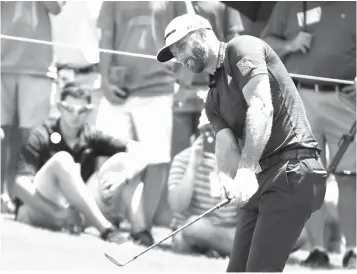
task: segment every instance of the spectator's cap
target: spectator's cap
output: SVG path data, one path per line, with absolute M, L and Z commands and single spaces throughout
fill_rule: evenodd
M 169 48 L 172 45 L 177 42 L 191 32 L 201 28 L 210 29 L 212 28 L 208 20 L 198 15 L 194 14 L 184 14 L 173 19 L 168 25 L 165 30 L 165 46 L 158 52 L 157 57 L 158 62 L 166 62 L 170 60 L 174 57 L 172 53 Z

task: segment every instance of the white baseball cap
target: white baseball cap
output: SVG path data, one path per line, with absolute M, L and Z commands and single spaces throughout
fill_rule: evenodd
M 198 15 L 194 14 L 184 14 L 173 19 L 168 25 L 165 30 L 165 46 L 158 52 L 157 57 L 158 62 L 166 62 L 170 60 L 174 57 L 172 53 L 169 48 L 172 45 L 177 42 L 191 32 L 201 28 L 210 29 L 212 28 L 208 20 Z

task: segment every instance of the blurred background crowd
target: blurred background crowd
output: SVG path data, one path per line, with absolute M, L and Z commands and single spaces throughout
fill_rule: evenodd
M 110 2 L 102 1 L 1 1 L 1 34 L 8 36 L 1 39 L 1 205 L 2 212 L 16 215 L 16 178 L 21 148 L 26 142 L 32 129 L 49 119 L 55 119 L 61 115 L 57 102 L 66 83 L 74 82 L 90 92 L 92 109 L 88 114 L 88 123 L 113 137 L 137 141 L 143 146 L 148 163 L 138 180 L 144 184 L 139 199 L 142 206 L 143 221 L 136 223 L 136 218 L 130 218 L 132 240 L 148 246 L 154 242 L 151 233 L 152 226 L 162 226 L 174 229 L 198 216 L 220 201 L 213 150 L 214 137 L 202 112 L 210 78 L 208 74 L 193 75 L 187 68 L 175 63 L 161 64 L 155 60 L 156 53 L 164 44 L 164 32 L 168 23 L 178 15 L 194 12 L 208 19 L 219 39 L 224 42 L 241 35 L 252 35 L 261 38 L 277 52 L 290 73 L 311 76 L 353 81 L 356 77 L 356 2 L 278 2 L 268 18 L 254 21 L 243 13 L 221 2 L 213 1 Z M 330 173 L 324 206 L 312 215 L 296 245 L 296 249 L 304 248 L 311 252 L 303 263 L 322 266 L 328 266 L 330 252 L 345 253 L 344 266 L 356 259 L 356 145 L 352 140 L 335 171 Z M 352 132 L 355 125 L 355 86 L 336 81 L 323 81 L 309 77 L 295 77 L 294 80 L 304 103 L 313 132 L 319 143 L 324 163 L 327 169 L 338 151 L 341 138 Z M 218 256 L 229 256 L 234 235 L 236 208 L 227 207 L 203 219 L 174 237 L 172 248 L 181 252 L 197 252 Z M 126 193 L 126 206 L 130 207 L 136 198 L 135 193 Z M 97 164 L 99 169 L 106 159 L 100 156 Z M 34 39 L 22 41 L 10 37 Z M 110 220 L 118 226 L 122 220 Z

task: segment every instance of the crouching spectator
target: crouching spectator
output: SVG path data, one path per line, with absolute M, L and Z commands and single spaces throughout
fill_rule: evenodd
M 127 142 L 107 136 L 91 127 L 87 122 L 91 109 L 91 100 L 90 93 L 75 83 L 68 83 L 63 88 L 58 106 L 60 113 L 59 119 L 50 119 L 42 125 L 35 128 L 31 133 L 28 140 L 21 149 L 20 159 L 17 176 L 15 181 L 16 199 L 16 220 L 34 226 L 59 231 L 65 228 L 92 226 L 98 229 L 101 238 L 109 242 L 122 243 L 125 239 L 115 225 L 121 220 L 118 212 L 117 217 L 113 215 L 113 211 L 117 211 L 119 205 L 123 208 L 122 212 L 132 223 L 140 225 L 140 209 L 132 207 L 128 197 L 135 192 L 136 187 L 141 185 L 135 179 L 146 166 L 144 158 L 139 152 L 139 145 L 134 142 Z M 112 156 L 100 169 L 97 173 L 94 173 L 97 156 Z M 122 205 L 126 203 L 126 208 Z
M 220 187 L 217 175 L 216 165 L 214 151 L 214 135 L 208 123 L 202 126 L 202 122 L 199 127 L 200 135 L 189 148 L 185 149 L 175 156 L 170 171 L 168 185 L 168 200 L 174 216 L 171 226 L 175 229 L 187 222 L 191 221 L 221 201 L 220 194 Z M 214 212 L 191 225 L 174 236 L 173 241 L 173 249 L 178 252 L 197 252 L 207 254 L 217 253 L 222 256 L 229 256 L 232 248 L 235 230 L 237 222 L 237 210 L 236 206 L 228 205 Z

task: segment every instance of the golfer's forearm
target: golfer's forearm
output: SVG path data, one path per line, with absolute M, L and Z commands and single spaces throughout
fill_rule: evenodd
M 236 141 L 234 133 L 229 129 L 223 129 L 217 133 L 216 138 L 216 144 L 215 153 L 218 172 L 222 172 L 227 175 L 233 179 L 237 171 L 238 164 L 240 160 L 241 156 L 241 148 L 237 141 Z
M 112 54 L 103 52 L 101 52 L 100 55 L 100 60 L 99 67 L 101 75 L 106 78 L 108 77 L 109 69 L 112 62 Z M 101 46 L 99 48 L 112 50 L 113 48 L 113 35 L 111 30 L 104 30 L 102 29 L 101 37 L 99 45 Z
M 273 117 L 273 112 L 271 107 L 265 106 L 258 102 L 249 107 L 246 116 L 246 127 L 245 125 L 246 134 L 245 140 L 242 152 L 242 156 L 238 166 L 238 168 L 247 168 L 256 171 L 259 161 L 266 145 L 270 137 L 272 125 Z
M 185 172 L 182 178 L 175 188 L 174 188 L 169 191 L 168 200 L 171 208 L 174 212 L 179 213 L 183 211 L 188 208 L 191 202 L 194 189 L 194 183 L 196 178 L 197 170 L 196 165 L 193 158 L 189 163 Z
M 16 178 L 15 182 L 16 188 L 16 196 L 22 200 L 24 204 L 25 204 L 34 210 L 41 212 L 48 215 L 55 216 L 59 213 L 59 211 L 63 209 L 50 203 L 46 201 L 41 197 L 39 195 L 30 178 L 23 176 Z
M 261 38 L 277 53 L 280 58 L 283 58 L 290 53 L 291 53 L 290 45 L 290 41 L 284 40 L 280 38 L 273 36 L 266 36 Z

